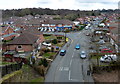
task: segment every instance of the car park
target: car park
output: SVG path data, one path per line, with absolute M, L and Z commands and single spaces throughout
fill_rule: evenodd
M 80 49 L 80 45 L 78 43 L 75 47 L 76 50 L 79 50 Z
M 80 55 L 80 59 L 81 58 L 83 59 L 87 57 L 86 52 L 85 51 L 81 51 Z
M 66 54 L 66 50 L 61 50 L 60 52 L 60 56 L 64 56 Z

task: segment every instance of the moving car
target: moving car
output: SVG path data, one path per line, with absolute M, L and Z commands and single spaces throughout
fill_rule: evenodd
M 80 56 L 80 58 L 84 58 L 83 59 L 87 57 L 86 52 L 85 51 L 81 51 Z
M 114 53 L 114 56 L 112 53 L 111 55 L 107 55 L 103 56 L 100 58 L 100 62 L 108 62 L 117 61 L 117 57 Z
M 66 54 L 66 50 L 61 50 L 60 52 L 60 56 L 64 56 Z
M 75 47 L 76 50 L 79 50 L 80 49 L 80 45 L 78 43 Z

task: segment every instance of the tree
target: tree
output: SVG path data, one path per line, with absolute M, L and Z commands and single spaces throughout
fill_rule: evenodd
M 54 52 L 54 47 L 52 47 L 51 50 L 51 52 Z
M 57 44 L 57 39 L 53 39 L 52 42 L 53 44 Z
M 95 16 L 95 13 L 90 14 L 93 16 Z

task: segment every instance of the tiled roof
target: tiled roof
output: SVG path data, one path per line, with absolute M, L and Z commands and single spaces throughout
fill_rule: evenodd
M 39 37 L 31 34 L 29 33 L 22 33 L 20 36 L 9 42 L 6 44 L 34 44 L 35 42 L 35 40 L 36 42 Z
M 73 24 L 73 22 L 69 20 L 64 19 L 62 20 L 49 20 L 44 23 L 55 24 Z

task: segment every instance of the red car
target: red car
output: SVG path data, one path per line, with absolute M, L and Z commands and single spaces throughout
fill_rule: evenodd
M 109 49 L 105 48 L 103 50 L 102 48 L 100 52 L 103 53 L 113 53 L 113 51 Z

